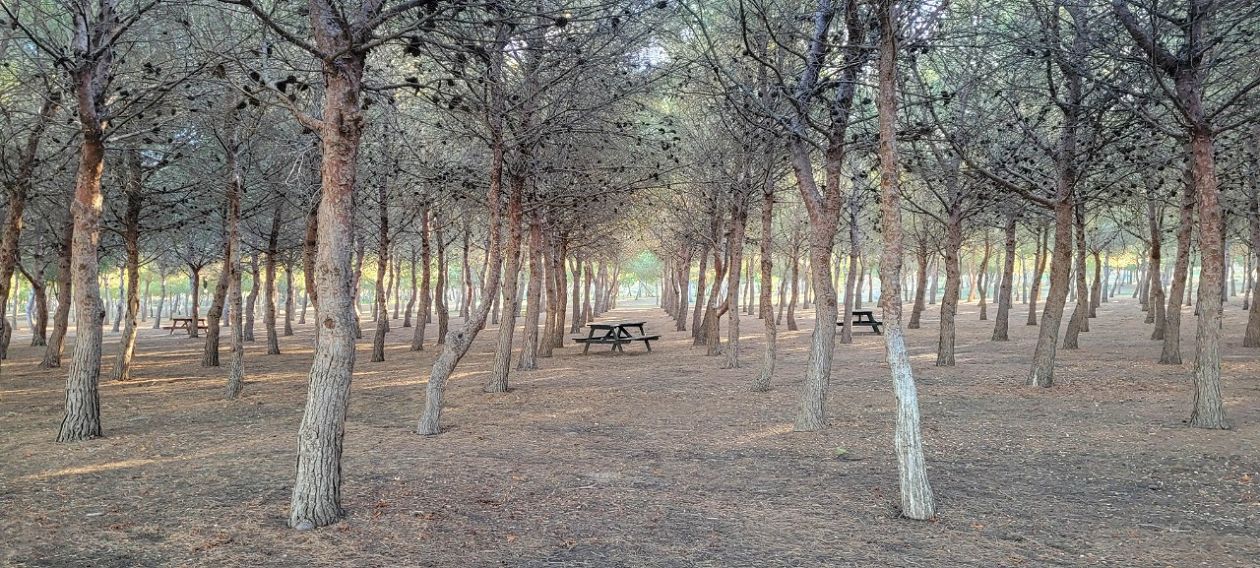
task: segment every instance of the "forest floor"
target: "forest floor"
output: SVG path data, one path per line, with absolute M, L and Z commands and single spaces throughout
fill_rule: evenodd
M 1037 328 L 1023 326 L 1027 307 L 1017 304 L 1009 343 L 990 343 L 991 322 L 978 322 L 975 304 L 961 306 L 956 368 L 935 368 L 936 311 L 908 335 L 923 410 L 927 457 L 940 517 L 931 523 L 897 518 L 897 473 L 891 445 L 893 402 L 879 336 L 858 333 L 852 345 L 837 345 L 828 404 L 830 427 L 819 433 L 792 432 L 812 321 L 804 316 L 800 332 L 780 331 L 780 358 L 771 393 L 749 393 L 746 388 L 762 357 L 761 323 L 744 315 L 743 368 L 724 369 L 652 306 L 623 307 L 603 318 L 646 318 L 648 331 L 664 335 L 651 354 L 634 344 L 624 356 L 566 347 L 537 371 L 512 373 L 512 392 L 492 396 L 480 390 L 490 367 L 495 325 L 481 335 L 448 386 L 444 434 L 430 438 L 413 434 L 434 349 L 407 351 L 411 331 L 395 324 L 385 363 L 369 363 L 371 324 L 360 346 L 345 439 L 343 502 L 350 516 L 332 527 L 299 534 L 285 526 L 311 341 L 309 325 L 281 341 L 284 355 L 266 356 L 262 326 L 247 353 L 248 381 L 242 401 L 223 401 L 226 368 L 200 368 L 201 341 L 144 329 L 132 382 L 101 382 L 104 438 L 75 444 L 54 444 L 63 401 L 64 370 L 36 370 L 40 353 L 21 330 L 0 378 L 0 565 L 13 566 L 715 566 L 1260 566 L 1260 352 L 1239 347 L 1245 316 L 1236 302 L 1227 305 L 1224 388 L 1232 432 L 1188 429 L 1194 319 L 1186 310 L 1182 366 L 1156 365 L 1159 348 L 1133 299 L 1104 304 L 1078 351 L 1060 351 L 1056 386 L 1048 390 L 1024 386 Z M 118 334 L 107 333 L 106 378 Z

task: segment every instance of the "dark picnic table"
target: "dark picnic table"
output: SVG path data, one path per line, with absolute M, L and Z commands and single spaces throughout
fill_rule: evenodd
M 591 344 L 610 344 L 612 352 L 624 353 L 624 344 L 636 341 L 642 341 L 649 352 L 651 351 L 650 341 L 659 340 L 660 335 L 647 335 L 644 329 L 645 321 L 624 321 L 622 322 L 611 322 L 591 323 L 587 325 L 589 330 L 588 336 L 575 338 L 576 342 L 584 344 L 583 354 L 588 353 Z M 637 330 L 637 335 L 630 332 L 632 328 Z
M 170 330 L 169 335 L 173 335 L 176 330 L 185 330 L 191 336 L 193 332 L 194 318 L 190 317 L 174 317 L 170 318 L 171 325 L 162 328 Z M 196 329 L 207 329 L 204 318 L 199 318 L 196 318 Z
M 852 324 L 854 327 L 861 326 L 871 327 L 874 333 L 878 335 L 882 335 L 881 326 L 883 322 L 874 320 L 874 310 L 853 310 L 852 314 L 854 318 Z M 841 327 L 845 327 L 845 321 L 839 321 L 836 325 Z

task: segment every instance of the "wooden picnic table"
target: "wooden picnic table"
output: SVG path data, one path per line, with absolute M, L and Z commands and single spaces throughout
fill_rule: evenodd
M 591 323 L 587 325 L 589 330 L 588 336 L 575 338 L 576 342 L 584 344 L 583 354 L 588 353 L 591 344 L 610 344 L 612 352 L 624 353 L 623 344 L 641 340 L 649 352 L 652 350 L 649 342 L 660 339 L 660 335 L 647 335 L 644 329 L 645 321 L 623 321 L 621 322 L 611 322 Z M 638 329 L 637 335 L 631 333 L 630 328 Z
M 163 328 L 171 331 L 168 335 L 173 335 L 176 330 L 183 329 L 192 337 L 193 331 L 193 324 L 194 318 L 190 317 L 170 317 L 171 325 Z M 196 329 L 207 329 L 207 325 L 204 325 L 205 319 L 206 318 L 196 318 Z
M 881 326 L 882 322 L 874 319 L 874 310 L 853 310 L 852 312 L 854 319 L 852 323 L 853 327 L 862 326 L 871 327 L 874 333 L 878 335 L 882 335 Z M 839 321 L 836 325 L 841 327 L 845 326 L 845 321 Z

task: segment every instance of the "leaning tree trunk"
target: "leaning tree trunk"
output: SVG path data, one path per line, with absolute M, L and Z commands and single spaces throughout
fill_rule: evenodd
M 877 97 L 880 137 L 879 149 L 881 176 L 881 230 L 885 247 L 880 262 L 880 276 L 883 287 L 880 303 L 883 309 L 885 358 L 890 370 L 897 407 L 895 450 L 898 460 L 901 514 L 908 518 L 925 521 L 935 516 L 933 493 L 928 480 L 921 431 L 917 392 L 901 326 L 902 304 L 900 289 L 903 256 L 899 176 L 901 172 L 897 164 L 896 133 L 896 35 L 891 12 L 895 0 L 879 0 L 879 13 L 882 30 L 879 63 L 880 88 Z
M 113 371 L 113 380 L 124 381 L 130 378 L 129 373 L 135 349 L 137 333 L 139 302 L 138 290 L 140 265 L 139 254 L 139 235 L 143 193 L 141 164 L 139 150 L 131 149 L 126 152 L 127 178 L 124 186 L 127 204 L 123 217 L 123 238 L 126 257 L 126 312 L 124 329 L 120 338 L 119 351 Z
M 1055 201 L 1055 238 L 1050 269 L 1050 289 L 1046 299 L 1032 366 L 1027 383 L 1031 386 L 1037 386 L 1047 388 L 1053 385 L 1053 374 L 1058 332 L 1061 324 L 1070 281 L 1073 246 L 1072 237 L 1074 203 L 1072 199 L 1070 188 L 1066 189 L 1066 196 L 1061 186 L 1068 183 L 1066 179 L 1061 179 L 1060 197 Z
M 1012 294 L 1014 274 L 1014 264 L 1017 241 L 1017 215 L 1012 214 L 1008 217 L 1004 231 L 1005 235 L 1002 277 L 998 299 L 998 306 L 997 319 L 991 339 L 993 341 L 1008 341 L 1009 323 L 1009 316 L 1012 305 Z
M 482 281 L 483 287 L 480 304 L 462 329 L 451 332 L 441 352 L 434 361 L 426 388 L 425 406 L 416 430 L 420 435 L 435 435 L 439 433 L 445 383 L 487 321 L 500 283 L 502 255 L 501 242 L 502 203 L 503 199 L 502 183 L 504 159 L 503 126 L 497 107 L 502 103 L 502 96 L 497 87 L 504 66 L 505 26 L 500 25 L 496 38 L 489 77 L 491 96 L 494 108 L 488 115 L 491 151 L 489 188 L 486 202 L 489 209 L 486 261 L 486 276 Z M 513 192 L 508 195 L 509 206 L 520 210 L 522 197 L 521 193 Z

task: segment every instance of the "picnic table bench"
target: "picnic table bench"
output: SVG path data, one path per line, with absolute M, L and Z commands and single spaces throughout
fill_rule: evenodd
M 193 332 L 192 324 L 195 318 L 189 317 L 170 317 L 171 325 L 162 328 L 170 331 L 169 335 L 173 335 L 176 330 L 185 330 L 191 336 Z M 205 323 L 205 318 L 196 318 L 196 329 L 203 330 L 208 329 Z
M 854 321 L 852 323 L 853 327 L 860 326 L 864 326 L 871 327 L 874 333 L 878 335 L 882 335 L 881 326 L 883 322 L 874 320 L 874 310 L 853 310 Z M 836 325 L 841 327 L 845 326 L 845 321 L 839 321 Z
M 649 342 L 660 339 L 660 335 L 649 335 L 643 330 L 646 322 L 638 321 L 632 322 L 615 322 L 593 323 L 588 324 L 589 331 L 588 336 L 573 338 L 576 342 L 584 344 L 583 354 L 587 354 L 592 344 L 610 344 L 612 352 L 624 353 L 623 344 L 641 340 L 649 352 L 652 350 Z M 630 333 L 631 328 L 637 329 L 637 335 Z

